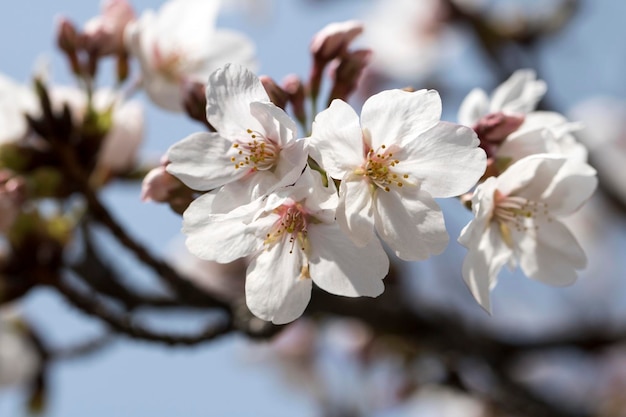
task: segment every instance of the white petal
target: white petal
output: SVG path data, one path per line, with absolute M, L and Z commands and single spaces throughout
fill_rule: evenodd
M 250 102 L 270 102 L 269 98 L 258 77 L 246 68 L 239 65 L 228 64 L 210 75 L 206 91 L 207 97 L 207 119 L 221 134 L 226 136 L 243 134 L 248 129 L 261 130 L 263 126 L 250 114 Z
M 340 197 L 336 215 L 337 221 L 342 229 L 358 247 L 362 247 L 371 241 L 374 235 L 374 220 L 372 200 L 372 191 L 369 183 L 361 177 L 352 178 L 348 175 L 342 180 L 339 191 Z
M 290 322 L 301 316 L 310 300 L 312 284 L 311 279 L 302 275 L 302 269 L 305 261 L 300 250 L 295 250 L 290 254 L 290 245 L 285 245 L 280 242 L 265 250 L 252 260 L 248 268 L 245 287 L 247 304 L 251 312 L 258 317 L 276 324 L 282 324 Z
M 476 300 L 487 312 L 491 312 L 490 297 L 490 292 L 495 286 L 497 282 L 497 277 L 500 270 L 512 257 L 512 251 L 504 242 L 501 237 L 497 224 L 493 223 L 485 229 L 482 235 L 477 234 L 473 240 L 463 243 L 469 250 L 464 260 L 462 268 L 462 274 L 465 282 Z M 475 220 L 471 221 L 463 230 L 469 229 Z
M 387 275 L 389 267 L 389 260 L 378 239 L 373 239 L 364 247 L 357 247 L 339 229 L 336 224 L 319 224 L 310 226 L 307 237 L 310 241 L 311 253 L 309 261 L 309 269 L 312 279 L 319 287 L 332 294 L 352 297 L 363 296 L 375 297 L 381 294 L 384 290 L 383 278 Z
M 597 185 L 596 171 L 586 163 L 556 155 L 541 154 L 527 157 L 513 165 L 510 169 L 519 164 L 536 165 L 532 182 L 523 188 L 518 190 L 515 194 L 534 201 L 547 203 L 550 214 L 558 216 L 570 214 L 577 210 L 582 204 L 590 198 Z
M 532 184 L 545 188 L 548 184 L 542 181 L 535 181 L 536 174 L 542 164 L 543 154 L 538 156 L 534 155 L 523 158 L 509 166 L 502 174 L 497 177 L 497 189 L 505 196 L 515 194 L 520 190 Z
M 586 163 L 568 157 L 566 162 L 561 167 L 550 185 L 544 192 L 542 196 L 542 200 L 547 203 L 551 214 L 556 215 L 568 215 L 578 210 L 591 196 L 597 187 L 598 181 L 595 169 Z
M 252 71 L 256 70 L 255 53 L 255 48 L 253 42 L 246 36 L 241 33 L 229 30 L 220 29 L 211 34 L 210 38 L 207 42 L 211 48 L 207 48 L 205 43 L 203 50 L 199 51 L 203 56 L 195 58 L 198 60 L 189 72 L 189 76 L 194 79 L 201 82 L 206 82 L 210 74 L 217 69 L 231 63 L 235 63 L 243 66 Z
M 572 284 L 577 278 L 576 269 L 583 269 L 586 265 L 586 258 L 585 253 L 572 233 L 559 220 L 552 220 L 538 223 L 539 230 L 531 230 L 525 233 L 518 243 L 520 267 L 527 276 L 548 284 L 560 286 Z
M 226 215 L 212 215 L 213 194 L 206 194 L 193 201 L 185 211 L 183 217 L 183 231 L 187 236 L 186 245 L 190 252 L 202 259 L 211 260 L 224 263 L 246 256 L 258 250 L 263 241 L 257 237 L 259 228 L 269 227 L 269 223 L 273 220 L 270 215 L 258 224 L 250 224 L 258 209 L 258 205 L 251 205 L 241 208 Z
M 216 188 L 241 177 L 246 174 L 243 169 L 236 170 L 227 153 L 233 144 L 216 133 L 199 132 L 191 135 L 169 148 L 167 155 L 170 162 L 167 167 L 167 171 L 178 178 L 192 189 L 204 191 Z
M 361 129 L 358 116 L 351 106 L 341 100 L 333 100 L 329 108 L 319 113 L 315 118 L 312 128 L 312 135 L 308 140 L 309 152 L 314 159 L 328 172 L 330 176 L 336 179 L 342 178 L 346 172 L 351 171 L 364 163 L 364 149 Z
M 463 125 L 471 127 L 479 121 L 482 117 L 488 113 L 489 100 L 484 90 L 477 88 L 475 88 L 467 95 L 461 104 L 458 114 L 458 122 Z
M 576 157 L 582 161 L 586 161 L 586 151 L 583 146 L 577 143 L 575 139 L 569 132 L 576 129 L 577 125 L 568 121 L 563 115 L 553 112 L 538 111 L 529 113 L 518 130 L 509 135 L 497 151 L 497 157 L 504 157 L 511 158 L 515 161 L 529 155 L 543 153 L 553 153 Z
M 295 183 L 293 187 L 285 187 L 275 192 L 278 197 L 284 199 L 301 202 L 308 213 L 314 217 L 317 221 L 325 223 L 334 223 L 335 219 L 335 212 L 338 202 L 338 197 L 336 188 L 333 181 L 327 178 L 328 185 L 324 186 L 322 179 L 322 175 L 317 171 L 313 170 L 307 166 L 300 177 Z M 277 207 L 280 203 L 272 207 Z
M 371 97 L 364 103 L 361 114 L 361 124 L 364 131 L 368 131 L 371 136 L 371 145 L 373 149 L 378 149 L 382 144 L 389 145 L 416 137 L 439 122 L 441 115 L 441 100 L 437 91 L 433 90 L 421 90 L 413 92 L 408 92 L 400 90 L 386 90 Z
M 494 193 L 496 189 L 496 177 L 489 177 L 486 181 L 477 186 L 472 197 L 472 211 L 474 215 L 474 219 L 463 228 L 457 241 L 467 248 L 479 241 L 490 223 L 492 217 L 494 206 Z
M 442 253 L 448 242 L 448 237 L 441 209 L 428 193 L 415 188 L 411 190 L 404 190 L 399 194 L 394 188 L 389 192 L 378 190 L 374 199 L 375 227 L 381 237 L 400 258 L 407 261 L 424 260 L 432 255 Z
M 181 85 L 177 82 L 175 82 L 152 70 L 145 70 L 141 85 L 153 103 L 166 110 L 174 112 L 180 112 L 184 111 Z
M 131 169 L 136 157 L 137 150 L 143 137 L 144 119 L 142 106 L 137 102 L 127 102 L 116 108 L 113 114 L 113 124 L 98 154 L 98 164 L 107 167 L 115 172 L 123 172 Z
M 397 167 L 398 172 L 407 173 L 417 178 L 422 189 L 437 198 L 457 196 L 467 191 L 476 184 L 485 171 L 486 163 L 486 153 L 478 147 L 479 141 L 474 131 L 467 127 L 445 122 L 441 122 L 412 140 L 404 142 L 400 151 L 396 151 L 394 155 L 400 162 Z
M 517 71 L 506 81 L 495 90 L 492 97 L 490 108 L 490 112 L 503 111 L 513 113 L 527 113 L 535 109 L 537 103 L 541 100 L 547 89 L 546 82 L 536 79 L 535 71 L 526 69 Z
M 295 138 L 297 128 L 295 123 L 283 110 L 272 103 L 260 102 L 252 102 L 250 105 L 250 114 L 258 120 L 263 127 L 263 132 L 267 138 L 280 145 L 281 148 L 291 141 Z
M 197 47 L 207 47 L 205 42 L 210 40 L 213 33 L 219 8 L 219 1 L 192 0 L 171 0 L 164 3 L 158 12 L 156 26 L 158 33 L 160 44 L 169 49 L 180 48 L 182 43 Z

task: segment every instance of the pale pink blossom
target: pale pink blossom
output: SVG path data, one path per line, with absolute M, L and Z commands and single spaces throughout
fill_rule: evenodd
M 576 271 L 586 266 L 586 256 L 578 241 L 560 219 L 574 212 L 590 198 L 597 185 L 596 171 L 584 162 L 571 158 L 547 154 L 537 154 L 521 159 L 509 167 L 499 177 L 491 177 L 477 187 L 472 198 L 472 209 L 475 217 L 462 231 L 458 241 L 469 250 L 463 264 L 463 277 L 473 295 L 482 307 L 490 311 L 489 291 L 495 287 L 500 269 L 506 264 L 512 267 L 518 264 L 523 272 L 529 277 L 553 285 L 569 285 L 577 279 Z
M 336 191 L 331 181 L 325 188 L 320 174 L 307 168 L 295 185 L 282 188 L 267 196 L 235 209 L 225 214 L 211 214 L 212 194 L 205 194 L 194 201 L 185 212 L 183 218 L 183 231 L 187 236 L 186 244 L 191 253 L 201 258 L 226 263 L 245 256 L 250 256 L 250 263 L 247 269 L 245 290 L 248 308 L 258 317 L 279 324 L 293 321 L 303 313 L 311 296 L 312 283 L 331 293 L 350 297 L 363 296 L 375 297 L 381 294 L 384 288 L 382 280 L 388 272 L 389 260 L 377 239 L 360 248 L 353 244 L 340 230 L 334 219 L 337 200 Z
M 294 183 L 300 175 L 306 164 L 307 155 L 304 149 L 304 141 L 297 139 L 295 122 L 281 109 L 271 102 L 259 78 L 243 67 L 235 65 L 227 65 L 211 74 L 207 86 L 207 120 L 218 131 L 195 133 L 172 146 L 168 151 L 169 164 L 167 170 L 192 189 L 206 191 L 221 188 L 215 197 L 215 209 L 224 212 L 241 204 L 247 203 L 276 188 Z
M 308 141 L 310 154 L 334 179 L 341 180 L 339 191 L 340 198 L 336 221 L 358 246 L 373 241 L 375 230 L 400 258 L 406 260 L 422 260 L 443 251 L 448 241 L 442 212 L 434 199 L 460 195 L 474 186 L 485 170 L 485 152 L 479 148 L 477 136 L 470 128 L 440 121 L 441 101 L 438 93 L 432 89 L 409 92 L 389 89 L 371 97 L 364 104 L 360 118 L 348 104 L 340 100 L 334 100 L 328 109 L 318 114 L 314 121 L 312 134 Z
M 183 111 L 182 85 L 184 81 L 193 81 L 204 82 L 213 71 L 227 63 L 237 63 L 251 68 L 255 66 L 254 59 L 254 46 L 248 38 L 238 32 L 216 28 L 215 23 L 220 5 L 220 1 L 212 0 L 168 0 L 156 13 L 151 10 L 145 11 L 138 20 L 128 25 L 125 35 L 126 44 L 132 55 L 138 59 L 142 75 L 142 84 L 145 90 L 154 103 L 170 111 Z

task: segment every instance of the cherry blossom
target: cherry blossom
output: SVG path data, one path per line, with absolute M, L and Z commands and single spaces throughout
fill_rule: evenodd
M 139 61 L 143 77 L 143 86 L 154 103 L 170 111 L 183 111 L 181 89 L 184 81 L 194 81 L 205 82 L 207 77 L 217 68 L 227 63 L 238 63 L 250 67 L 254 66 L 253 58 L 254 52 L 253 44 L 243 35 L 233 31 L 215 28 L 215 22 L 220 5 L 220 1 L 190 0 L 169 0 L 156 12 L 149 10 L 144 12 L 138 20 L 128 25 L 125 36 L 128 49 Z
M 472 198 L 472 207 L 475 218 L 462 231 L 458 241 L 469 250 L 463 264 L 463 277 L 473 295 L 482 307 L 490 311 L 489 291 L 495 287 L 500 269 L 506 264 L 513 266 L 518 265 L 528 277 L 553 285 L 569 285 L 577 279 L 576 270 L 584 268 L 586 264 L 586 255 L 576 239 L 560 219 L 576 211 L 593 193 L 597 185 L 596 171 L 584 162 L 562 156 L 539 154 L 524 158 L 513 164 L 498 177 L 491 177 L 477 187 Z
M 334 220 L 337 197 L 332 181 L 324 188 L 320 174 L 307 168 L 295 185 L 286 187 L 225 214 L 210 214 L 213 196 L 209 193 L 200 197 L 189 206 L 183 217 L 183 231 L 187 236 L 186 244 L 190 252 L 202 259 L 226 263 L 250 254 L 250 263 L 247 269 L 245 290 L 247 305 L 257 317 L 279 324 L 293 321 L 301 315 L 309 302 L 313 282 L 322 289 L 331 293 L 350 297 L 363 296 L 375 297 L 381 294 L 384 288 L 382 280 L 389 270 L 389 260 L 378 240 L 372 240 L 363 247 L 357 247 L 343 234 Z
M 210 75 L 207 87 L 207 121 L 217 129 L 217 133 L 209 132 L 195 133 L 172 146 L 168 152 L 168 171 L 192 189 L 203 191 L 211 190 L 224 186 L 218 194 L 215 204 L 229 206 L 220 208 L 224 212 L 238 205 L 247 203 L 278 187 L 293 184 L 300 175 L 306 163 L 307 154 L 304 150 L 304 142 L 296 139 L 296 125 L 284 111 L 271 102 L 258 77 L 242 66 L 228 65 Z
M 337 220 L 343 229 L 357 245 L 366 245 L 374 236 L 374 229 L 402 260 L 421 260 L 442 252 L 448 241 L 442 212 L 433 198 L 451 197 L 464 193 L 474 186 L 485 170 L 485 153 L 477 147 L 479 142 L 474 132 L 466 127 L 440 121 L 441 99 L 435 90 L 410 92 L 398 90 L 388 90 L 371 97 L 364 103 L 360 122 L 357 114 L 348 104 L 340 100 L 334 100 L 328 109 L 318 114 L 313 125 L 313 132 L 309 142 L 309 152 L 333 178 L 341 180 L 339 206 L 337 210 Z
M 489 98 L 486 92 L 479 88 L 473 89 L 464 100 L 459 108 L 458 117 L 459 123 L 468 126 L 474 126 L 481 118 L 490 114 L 501 112 L 508 114 L 527 114 L 536 109 L 537 104 L 545 94 L 547 88 L 544 80 L 536 80 L 536 74 L 533 70 L 525 69 L 516 71 L 508 80 L 496 88 Z

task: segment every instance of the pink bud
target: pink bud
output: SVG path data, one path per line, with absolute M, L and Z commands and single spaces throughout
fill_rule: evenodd
M 357 21 L 352 20 L 338 23 L 331 23 L 314 35 L 310 47 L 311 52 L 313 56 L 313 64 L 310 75 L 309 84 L 310 93 L 313 98 L 317 98 L 321 83 L 323 71 L 329 62 L 345 54 L 349 45 L 363 30 L 363 24 Z
M 359 80 L 363 71 L 369 62 L 373 51 L 367 49 L 363 49 L 346 53 L 340 60 L 335 68 L 331 71 L 331 75 L 334 79 L 334 84 L 330 95 L 329 102 L 335 99 L 340 99 L 345 100 L 356 88 Z
M 141 199 L 145 202 L 151 201 L 160 202 L 168 202 L 172 196 L 173 191 L 179 187 L 180 183 L 176 178 L 166 171 L 165 166 L 160 166 L 153 169 L 147 174 L 142 183 Z
M 215 128 L 208 123 L 206 116 L 206 106 L 207 102 L 206 97 L 206 85 L 197 81 L 185 80 L 182 83 L 182 96 L 183 106 L 188 116 L 192 119 L 204 124 L 210 131 L 215 131 Z
M 306 124 L 305 94 L 304 86 L 301 79 L 296 74 L 290 74 L 283 79 L 282 85 L 283 90 L 287 93 L 289 101 L 292 106 L 294 114 L 303 126 Z
M 135 14 L 130 4 L 125 0 L 108 0 L 103 3 L 101 15 L 94 17 L 85 24 L 83 39 L 85 49 L 90 52 L 100 56 L 116 54 L 121 54 L 124 50 L 124 31 L 128 23 L 135 19 Z
M 262 74 L 259 78 L 272 103 L 284 110 L 289 98 L 288 94 L 270 77 Z
M 499 144 L 509 135 L 518 129 L 524 121 L 525 117 L 523 114 L 506 114 L 502 112 L 492 113 L 482 117 L 473 127 L 481 142 L 489 142 L 492 144 Z
M 350 21 L 331 23 L 315 34 L 312 40 L 310 48 L 315 60 L 326 63 L 333 59 L 338 57 L 345 53 L 350 43 L 363 31 L 363 27 L 362 23 L 351 19 Z
M 69 19 L 62 17 L 58 20 L 57 27 L 57 43 L 60 49 L 67 53 L 75 52 L 79 45 L 79 37 L 76 29 L 73 23 Z

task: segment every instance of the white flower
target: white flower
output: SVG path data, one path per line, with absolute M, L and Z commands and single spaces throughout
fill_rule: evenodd
M 304 149 L 304 142 L 296 140 L 296 125 L 283 110 L 271 103 L 259 79 L 251 72 L 240 66 L 228 65 L 210 75 L 207 87 L 207 121 L 217 129 L 217 133 L 202 132 L 193 134 L 174 145 L 168 151 L 169 164 L 167 170 L 193 189 L 205 191 L 224 186 L 218 194 L 215 204 L 226 204 L 229 208 L 221 208 L 222 213 L 235 206 L 249 202 L 276 188 L 294 183 L 300 175 L 306 163 L 307 155 Z
M 38 103 L 34 92 L 26 86 L 17 83 L 7 77 L 0 74 L 0 143 L 10 142 L 14 142 L 24 138 L 27 134 L 28 130 L 28 125 L 24 114 L 34 112 L 38 107 Z
M 475 185 L 485 169 L 485 152 L 478 148 L 478 140 L 474 132 L 466 127 L 440 121 L 441 101 L 437 92 L 422 90 L 411 93 L 399 90 L 388 90 L 373 96 L 364 103 L 359 124 L 359 117 L 349 105 L 340 100 L 335 100 L 328 109 L 318 114 L 313 125 L 313 132 L 309 141 L 311 154 L 333 178 L 341 180 L 339 206 L 337 210 L 337 220 L 342 228 L 358 246 L 366 244 L 374 238 L 374 229 L 402 260 L 421 260 L 443 251 L 448 239 L 441 210 L 433 198 L 457 196 Z
M 25 384 L 32 382 L 41 364 L 41 359 L 32 340 L 28 335 L 24 323 L 21 323 L 18 315 L 15 310 L 5 306 L 0 311 L 0 370 L 0 388 Z
M 356 247 L 341 231 L 334 220 L 337 195 L 331 180 L 328 187 L 322 186 L 320 174 L 307 168 L 295 185 L 284 188 L 225 214 L 210 215 L 212 195 L 207 193 L 194 201 L 184 213 L 183 231 L 187 236 L 186 245 L 193 254 L 203 259 L 226 263 L 250 254 L 250 264 L 247 269 L 245 290 L 248 307 L 258 317 L 279 324 L 293 321 L 302 314 L 309 301 L 313 281 L 322 289 L 334 294 L 352 297 L 361 296 L 375 297 L 382 293 L 384 288 L 382 280 L 388 271 L 389 261 L 379 242 L 375 239 L 363 248 Z
M 483 308 L 490 312 L 489 291 L 496 285 L 498 272 L 506 263 L 513 267 L 518 263 L 524 273 L 531 278 L 553 285 L 568 285 L 576 280 L 576 270 L 586 267 L 585 253 L 569 230 L 558 218 L 574 213 L 591 195 L 597 186 L 596 171 L 584 162 L 560 156 L 541 154 L 527 157 L 511 165 L 504 173 L 497 177 L 491 177 L 477 187 L 472 198 L 472 207 L 475 217 L 461 232 L 459 242 L 469 250 L 463 264 L 463 277 L 475 298 Z
M 458 115 L 459 123 L 468 126 L 473 126 L 484 116 L 494 113 L 501 112 L 508 114 L 528 114 L 536 108 L 537 104 L 545 94 L 547 88 L 544 80 L 537 80 L 535 72 L 529 69 L 517 70 L 507 81 L 506 81 L 495 89 L 490 99 L 484 90 L 477 88 L 471 91 L 461 104 Z
M 143 76 L 143 85 L 150 98 L 159 106 L 172 111 L 183 111 L 182 103 L 181 86 L 184 81 L 192 81 L 205 82 L 210 73 L 219 67 L 230 62 L 253 67 L 254 46 L 244 35 L 228 30 L 216 30 L 215 23 L 221 1 L 213 0 L 170 0 L 163 5 L 156 14 L 150 10 L 143 13 L 140 19 L 128 25 L 125 35 L 127 46 L 131 53 L 138 58 Z
M 450 31 L 443 18 L 445 6 L 441 0 L 396 0 L 392 2 L 380 0 L 373 2 L 373 6 L 364 18 L 366 30 L 363 35 L 363 44 L 373 50 L 371 66 L 376 71 L 393 78 L 405 80 L 413 80 L 430 75 L 439 64 L 443 57 L 456 49 Z

